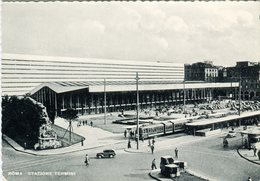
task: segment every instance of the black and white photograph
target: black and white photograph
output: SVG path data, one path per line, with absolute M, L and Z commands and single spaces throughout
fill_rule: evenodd
M 1 149 L 2 171 L 1 180 L 6 181 L 184 181 L 260 181 L 260 1 L 175 1 L 127 2 L 121 1 L 93 2 L 14 2 L 2 2 L 1 18 Z

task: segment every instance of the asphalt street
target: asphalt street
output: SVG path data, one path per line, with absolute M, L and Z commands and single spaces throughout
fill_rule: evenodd
M 240 157 L 236 152 L 235 148 L 241 143 L 241 139 L 239 136 L 235 138 L 229 139 L 229 143 L 230 147 L 225 150 L 222 146 L 222 138 L 218 136 L 205 139 L 192 143 L 182 143 L 174 145 L 168 145 L 157 147 L 154 154 L 148 153 L 131 153 L 123 151 L 127 144 L 122 143 L 108 147 L 115 149 L 117 154 L 115 158 L 107 159 L 96 159 L 95 156 L 97 152 L 101 151 L 106 148 L 94 149 L 68 154 L 53 156 L 34 156 L 21 153 L 15 151 L 4 142 L 2 151 L 3 155 L 3 174 L 8 181 L 23 181 L 52 180 L 73 181 L 77 180 L 96 181 L 102 181 L 106 180 L 110 181 L 119 180 L 121 181 L 136 180 L 134 181 L 153 180 L 147 175 L 151 169 L 151 161 L 156 158 L 157 167 L 159 167 L 160 157 L 164 155 L 174 155 L 174 150 L 177 146 L 179 150 L 179 156 L 178 160 L 183 160 L 188 162 L 188 167 L 200 174 L 206 176 L 212 180 L 227 181 L 246 181 L 249 175 L 254 180 L 260 180 L 260 166 L 247 161 Z M 84 156 L 87 152 L 90 156 L 90 166 L 84 166 Z M 167 139 L 165 138 L 161 138 L 157 141 Z M 147 144 L 146 142 L 142 143 L 139 144 Z M 167 137 L 168 139 L 172 137 Z M 69 174 L 65 176 L 64 174 Z

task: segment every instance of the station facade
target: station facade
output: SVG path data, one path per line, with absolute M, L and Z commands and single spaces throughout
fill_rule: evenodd
M 183 81 L 184 77 L 184 65 L 182 64 L 175 63 L 134 61 L 102 59 L 86 58 L 58 57 L 42 56 L 11 54 L 2 54 L 2 76 L 1 74 L 2 82 L 2 95 L 14 95 L 21 96 L 29 92 L 34 88 L 42 83 L 51 82 L 71 82 L 94 81 L 103 81 L 105 77 L 109 81 L 134 81 L 135 79 L 136 72 L 139 72 L 139 78 L 143 81 Z
M 10 96 L 14 95 L 21 96 L 29 93 L 32 98 L 39 102 L 43 103 L 46 107 L 49 114 L 52 113 L 59 115 L 68 108 L 73 108 L 77 110 L 79 114 L 96 114 L 104 112 L 104 106 L 106 102 L 106 111 L 113 112 L 123 110 L 132 110 L 136 109 L 136 74 L 138 71 L 140 105 L 141 109 L 166 105 L 184 104 L 184 100 L 188 102 L 200 102 L 208 100 L 216 99 L 220 97 L 237 97 L 238 83 L 234 82 L 217 83 L 203 82 L 188 82 L 184 81 L 184 64 L 164 62 L 125 61 L 119 60 L 84 58 L 60 57 L 39 56 L 12 54 L 2 54 L 2 96 L 6 95 Z M 106 91 L 106 101 L 103 99 Z M 106 80 L 106 87 L 104 81 L 104 80 Z
M 105 82 L 100 82 L 60 82 L 44 83 L 34 89 L 30 92 L 32 97 L 39 102 L 43 103 L 49 111 L 55 112 L 56 115 L 59 115 L 68 108 L 77 109 L 79 114 L 96 114 L 104 112 L 105 99 L 104 98 L 106 93 L 106 108 L 107 112 L 114 112 L 124 110 L 136 110 L 136 82 Z M 141 109 L 154 108 L 162 106 L 184 104 L 184 99 L 186 103 L 202 102 L 217 99 L 221 96 L 232 98 L 235 98 L 235 93 L 239 83 L 196 83 L 182 82 L 178 83 L 164 82 L 139 82 L 138 86 L 139 92 L 139 103 Z

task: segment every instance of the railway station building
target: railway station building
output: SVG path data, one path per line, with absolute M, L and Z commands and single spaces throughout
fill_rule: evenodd
M 222 97 L 237 98 L 238 82 L 213 83 L 207 82 L 188 82 L 184 81 L 184 64 L 161 62 L 122 61 L 118 60 L 92 59 L 64 57 L 52 57 L 24 55 L 3 54 L 2 61 L 2 95 L 23 95 L 28 94 L 37 101 L 43 103 L 49 112 L 55 112 L 56 115 L 60 115 L 64 111 L 69 108 L 77 109 L 79 114 L 95 114 L 102 113 L 106 102 L 106 111 L 111 112 L 126 110 L 136 110 L 136 74 L 138 71 L 138 84 L 140 103 L 141 109 L 156 107 L 163 105 L 170 105 L 183 104 L 185 99 L 186 102 L 201 102 Z M 106 94 L 106 101 L 104 99 Z

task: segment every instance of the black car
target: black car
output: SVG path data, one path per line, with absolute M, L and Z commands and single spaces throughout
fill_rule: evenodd
M 114 150 L 103 150 L 103 152 L 99 153 L 97 153 L 96 157 L 99 158 L 111 158 L 115 157 L 116 154 Z

